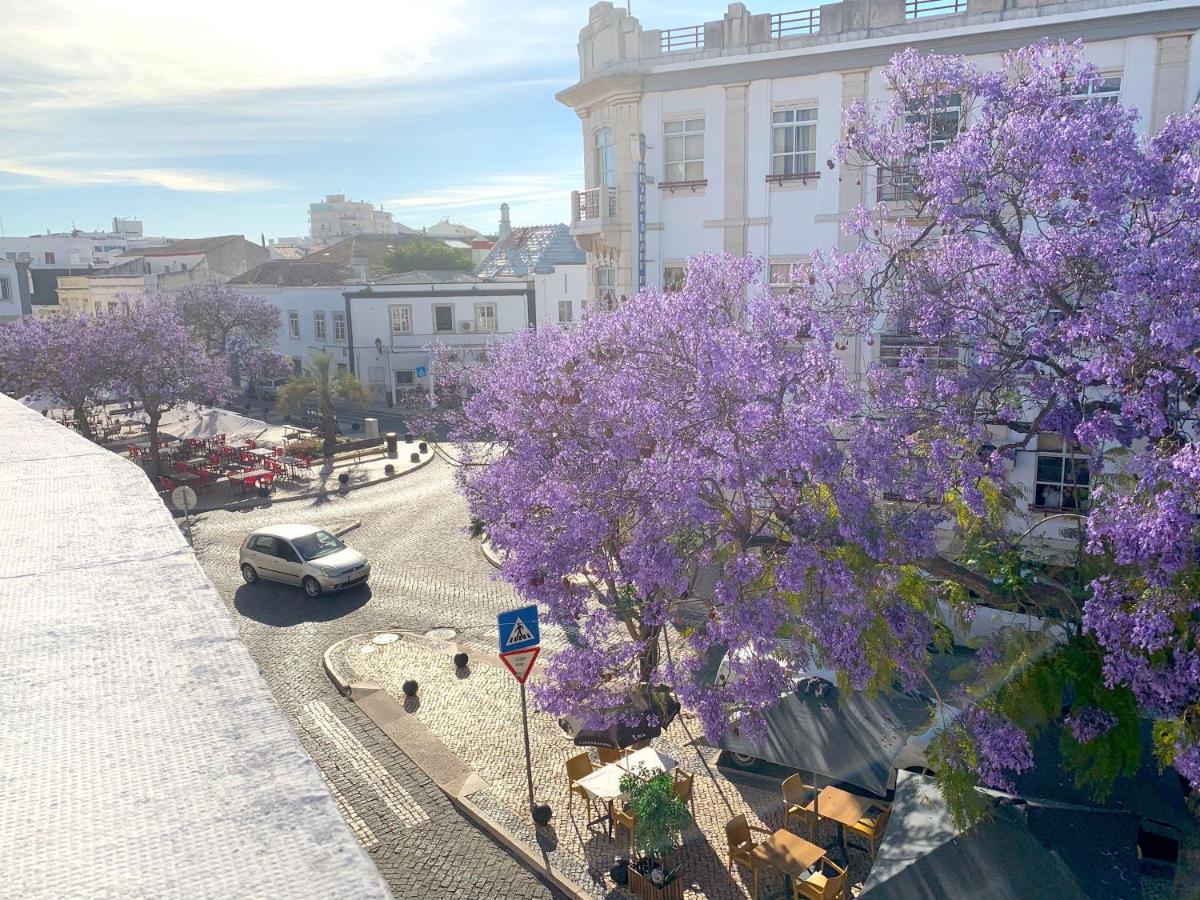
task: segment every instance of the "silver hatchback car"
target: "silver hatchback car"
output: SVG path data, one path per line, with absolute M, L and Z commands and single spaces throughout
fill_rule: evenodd
M 246 583 L 268 580 L 301 586 L 310 597 L 317 597 L 326 592 L 348 589 L 366 583 L 371 573 L 370 563 L 362 554 L 348 546 L 328 531 L 312 525 L 277 525 L 259 529 L 251 533 L 242 544 L 239 557 L 241 571 Z

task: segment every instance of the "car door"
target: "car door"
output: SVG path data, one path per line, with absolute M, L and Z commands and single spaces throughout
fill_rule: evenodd
M 277 539 L 266 535 L 259 535 L 252 538 L 247 548 L 251 557 L 251 562 L 261 578 L 277 581 L 286 581 L 286 573 L 283 569 L 283 562 L 277 555 L 276 543 Z
M 300 584 L 303 576 L 303 563 L 299 554 L 288 540 L 276 538 L 276 556 L 275 563 L 282 574 L 280 580 L 293 584 Z

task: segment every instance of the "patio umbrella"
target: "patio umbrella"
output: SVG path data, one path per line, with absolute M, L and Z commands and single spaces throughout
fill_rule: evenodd
M 987 897 L 991 900 L 1022 900 L 1039 896 L 1073 900 L 1141 897 L 1137 859 L 1138 817 L 1125 813 L 1058 804 L 1047 806 L 984 791 L 993 800 L 994 816 L 966 831 L 958 831 L 932 778 L 900 771 L 890 817 L 870 873 L 859 896 L 863 900 L 923 900 L 930 897 Z
M 668 689 L 662 685 L 647 689 L 644 696 L 619 708 L 604 711 L 602 718 L 613 723 L 606 728 L 586 728 L 582 717 L 568 716 L 559 720 L 560 727 L 573 738 L 574 745 L 584 747 L 609 747 L 617 749 L 625 749 L 635 744 L 660 736 L 664 727 L 668 727 L 680 711 L 680 705 Z
M 911 737 L 927 730 L 933 722 L 933 703 L 920 694 L 894 691 L 871 696 L 857 691 L 842 692 L 835 686 L 833 673 L 814 669 L 798 680 L 797 688 L 764 714 L 765 734 L 759 741 L 729 729 L 719 743 L 720 748 L 864 788 L 878 795 L 886 794 L 895 762 Z

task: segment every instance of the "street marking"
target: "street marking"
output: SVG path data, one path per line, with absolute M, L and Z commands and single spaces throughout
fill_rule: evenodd
M 324 701 L 312 700 L 302 706 L 314 726 L 341 755 L 360 778 L 371 786 L 405 828 L 415 827 L 429 821 L 429 816 L 374 756 L 350 731 Z
M 352 830 L 361 845 L 367 850 L 372 849 L 380 843 L 377 838 L 363 819 L 353 808 L 325 774 L 322 770 L 320 773 L 336 802 L 342 815 L 350 825 Z

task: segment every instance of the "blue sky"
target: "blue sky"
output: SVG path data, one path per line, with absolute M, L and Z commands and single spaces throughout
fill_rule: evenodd
M 6 235 L 107 227 L 113 216 L 141 217 L 149 235 L 190 236 L 230 233 L 274 237 L 306 233 L 308 204 L 331 192 L 380 204 L 412 228 L 432 224 L 444 215 L 483 230 L 494 230 L 500 202 L 510 202 L 514 225 L 567 219 L 570 192 L 582 178 L 580 127 L 574 112 L 555 101 L 554 93 L 576 81 L 578 31 L 587 21 L 588 0 L 533 0 L 504 4 L 441 0 L 264 3 L 211 0 L 201 5 L 139 0 L 102 4 L 62 0 L 0 0 L 6 51 L 0 56 L 0 222 Z M 721 16 L 725 3 L 632 0 L 634 12 L 648 28 L 693 24 Z

